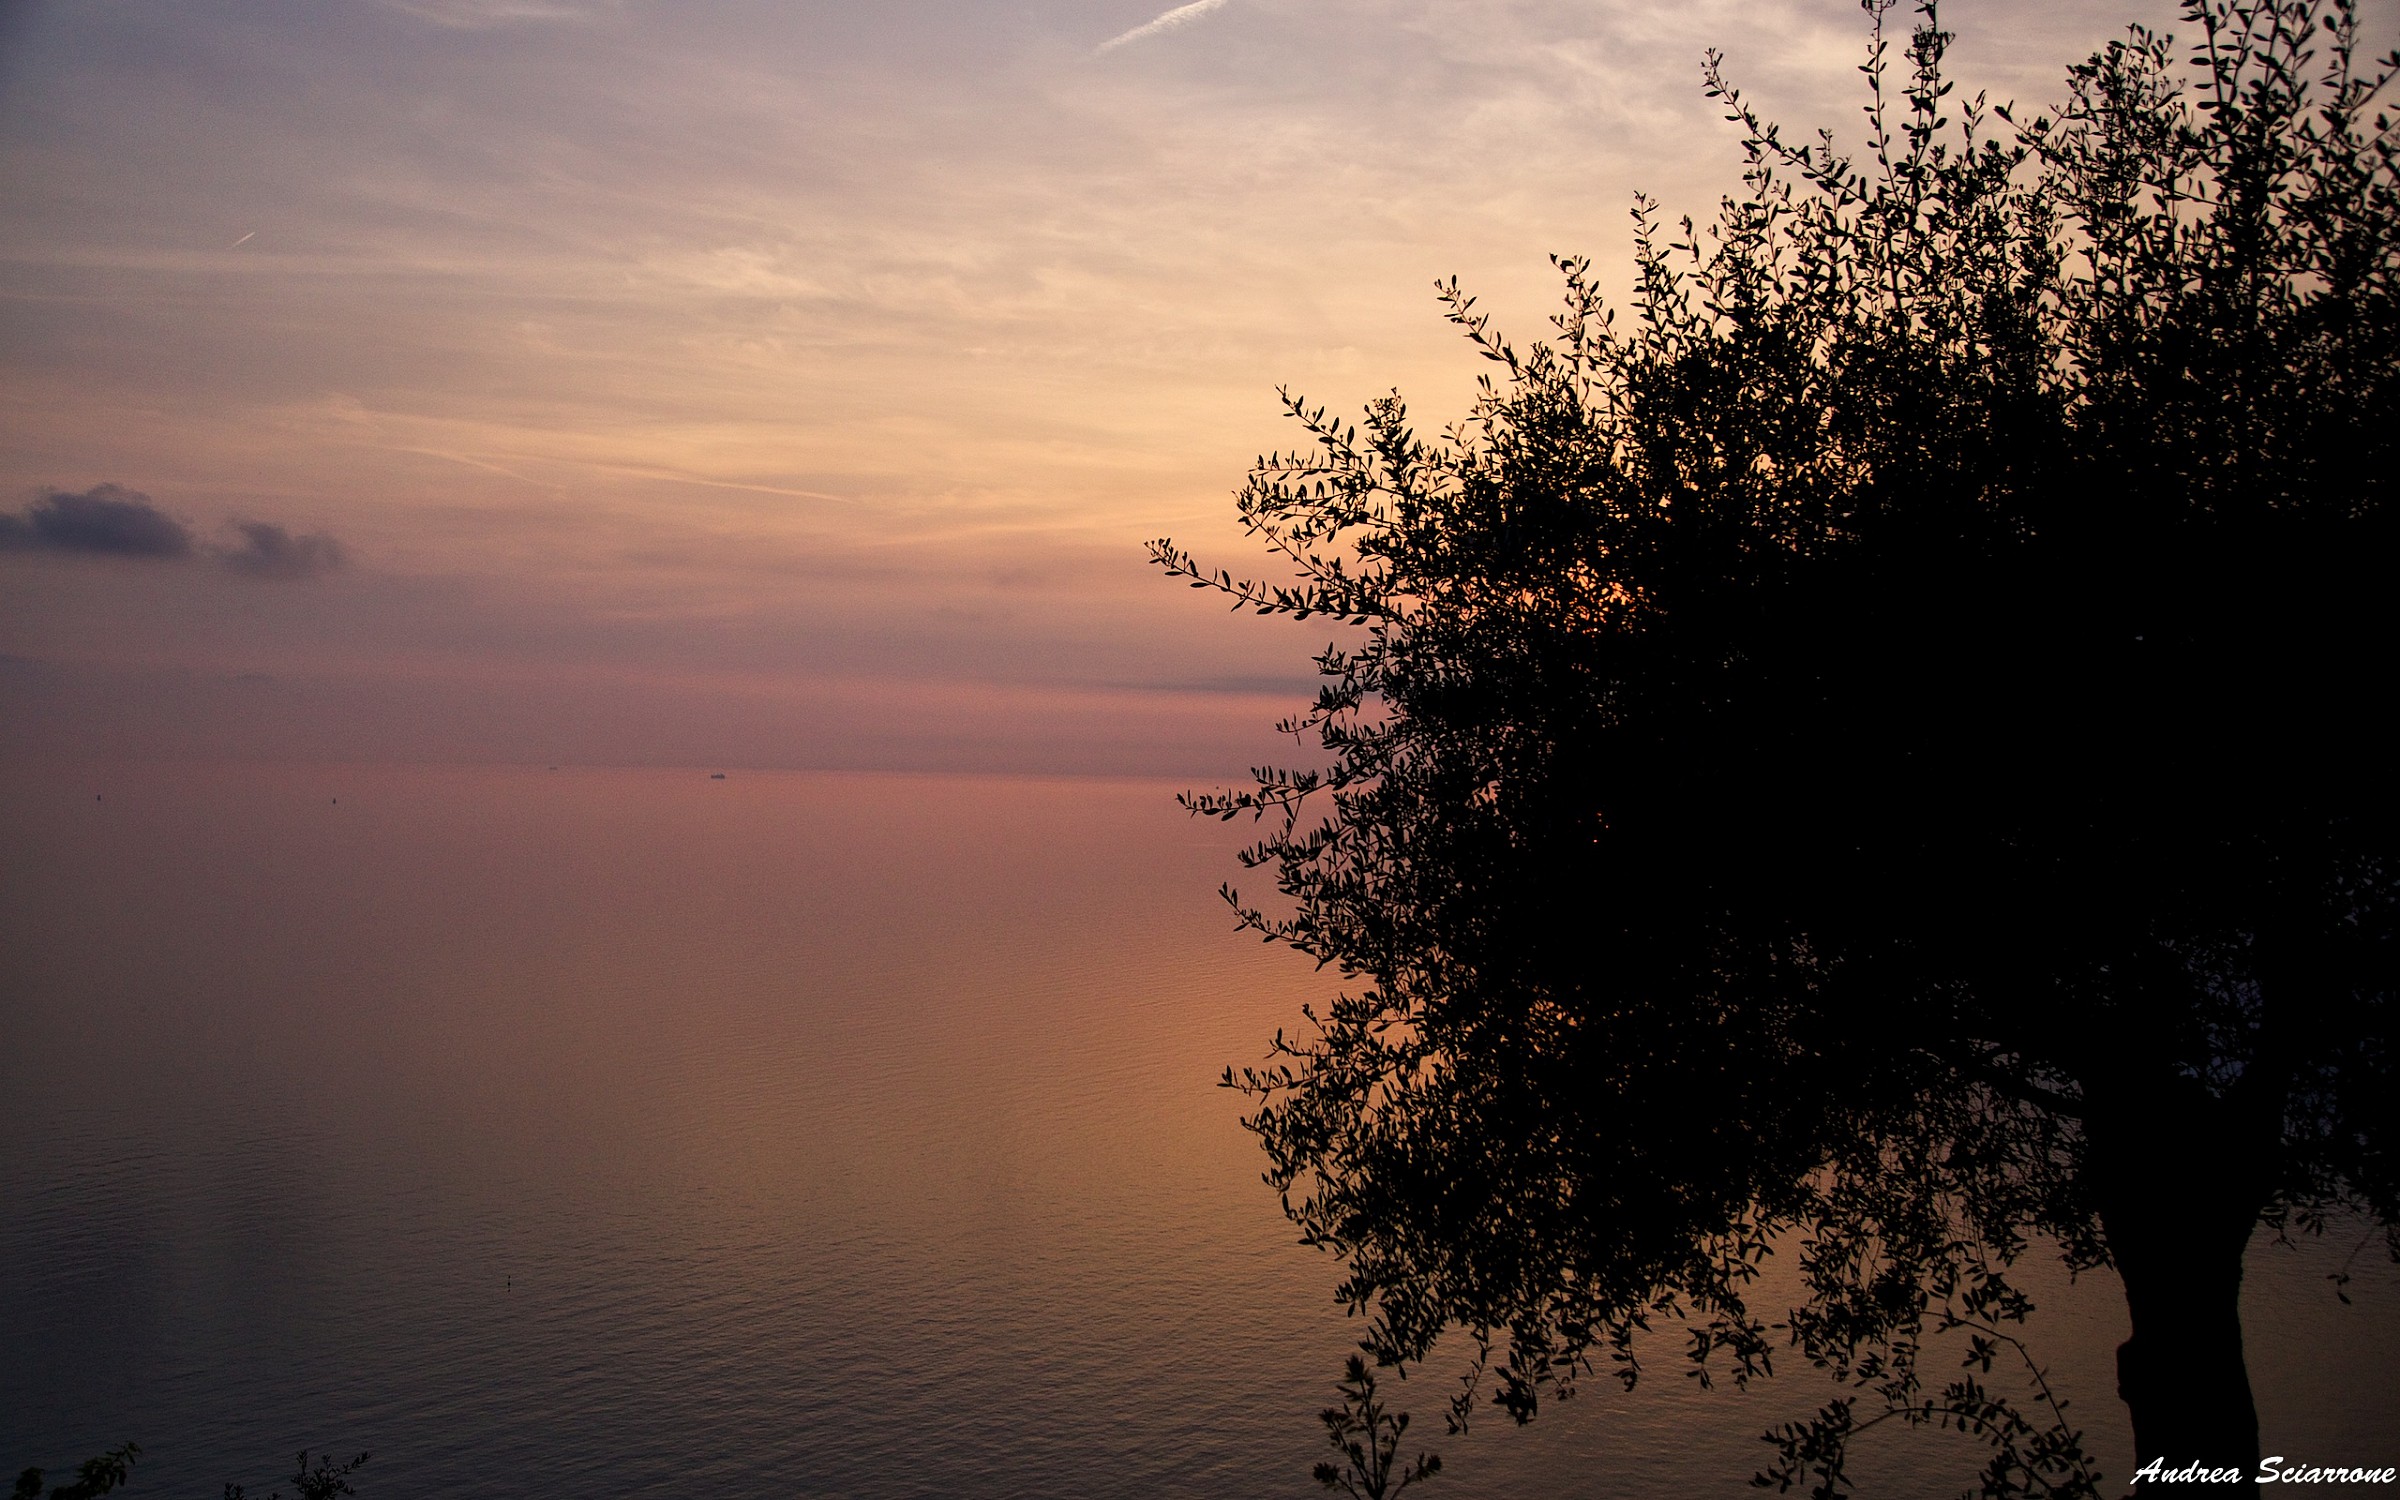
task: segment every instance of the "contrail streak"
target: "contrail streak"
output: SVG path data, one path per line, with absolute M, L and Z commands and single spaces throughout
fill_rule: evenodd
M 1223 6 L 1228 0 L 1193 0 L 1165 12 L 1152 20 L 1101 43 L 1095 50 L 1095 55 L 1108 52 L 1122 46 L 1187 24 Z

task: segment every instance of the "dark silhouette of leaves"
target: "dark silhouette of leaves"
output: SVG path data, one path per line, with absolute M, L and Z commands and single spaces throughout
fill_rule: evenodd
M 2380 717 L 2399 627 L 2392 483 L 2400 418 L 2400 144 L 2377 102 L 2400 58 L 2362 67 L 2346 0 L 2191 0 L 2192 57 L 2140 27 L 2069 72 L 2063 106 L 2025 113 L 1956 94 L 1933 7 L 1897 49 L 1873 0 L 1865 156 L 1784 140 L 1709 57 L 1705 83 L 1743 134 L 1748 188 L 1704 227 L 1636 201 L 1637 293 L 1622 324 L 1572 258 L 1552 338 L 1514 346 L 1452 281 L 1439 289 L 1449 317 L 1490 368 L 1468 421 L 1422 437 L 1394 392 L 1349 425 L 1285 393 L 1308 446 L 1258 462 L 1237 507 L 1292 582 L 1250 582 L 1155 543 L 1164 571 L 1255 612 L 1339 622 L 1315 703 L 1283 725 L 1324 759 L 1185 800 L 1195 814 L 1260 823 L 1243 863 L 1274 880 L 1272 903 L 1226 891 L 1244 926 L 1337 970 L 1347 993 L 1226 1083 L 1251 1095 L 1272 1183 L 1303 1237 L 1340 1255 L 1376 1361 L 1406 1368 L 1453 1329 L 1474 1346 L 1456 1423 L 1488 1399 L 1521 1420 L 1595 1370 L 1633 1383 L 1656 1334 L 1677 1330 L 1696 1380 L 1750 1380 L 1787 1348 L 1852 1391 L 1781 1434 L 1762 1483 L 1841 1495 L 1848 1438 L 1880 1422 L 1961 1427 L 1991 1447 L 1983 1494 L 2096 1494 L 2098 1473 L 2016 1333 L 2030 1307 L 2010 1269 L 2037 1238 L 2124 1278 L 2133 1327 L 2119 1375 L 2142 1453 L 2253 1470 L 2259 1454 L 2237 1318 L 2241 1254 L 2255 1228 L 2315 1230 L 2344 1206 L 2400 1222 L 2393 1039 L 2400 818 Z M 1756 1308 L 1751 1287 L 1771 1246 L 1800 1258 L 1802 1304 Z M 1965 1338 L 1967 1372 L 1929 1391 L 1927 1340 Z

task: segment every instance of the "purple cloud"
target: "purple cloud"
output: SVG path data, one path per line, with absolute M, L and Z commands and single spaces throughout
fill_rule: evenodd
M 225 566 L 253 576 L 271 578 L 305 578 L 336 569 L 344 564 L 344 552 L 334 538 L 324 533 L 294 534 L 279 524 L 264 522 L 239 522 L 234 526 L 244 539 L 241 545 L 217 551 Z
M 157 509 L 148 496 L 112 483 L 101 483 L 82 493 L 50 490 L 19 514 L 0 513 L 0 550 L 42 550 L 135 557 L 178 558 L 190 555 L 193 549 L 189 528 Z

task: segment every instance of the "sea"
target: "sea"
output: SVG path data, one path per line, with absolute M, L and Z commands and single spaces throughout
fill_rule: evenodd
M 138 1443 L 129 1498 L 289 1494 L 295 1454 L 372 1457 L 349 1481 L 364 1497 L 1306 1497 L 1328 1448 L 1319 1416 L 1362 1329 L 1335 1298 L 1339 1262 L 1295 1239 L 1222 1075 L 1340 988 L 1301 956 L 1238 933 L 1218 893 L 1251 829 L 1188 819 L 1159 781 L 646 769 L 145 764 L 0 766 L 0 1478 Z M 1448 1347 L 1379 1394 L 1412 1417 L 1404 1448 L 1443 1456 L 1425 1497 L 1740 1496 L 1770 1452 L 1759 1436 L 1841 1393 L 1796 1358 L 1746 1389 L 1702 1389 L 1666 1327 L 1630 1394 L 1604 1375 L 1521 1429 L 1490 1408 L 1461 1436 L 1442 1422 L 1468 1355 Z M 2400 1279 L 2362 1225 L 2252 1247 L 2244 1313 L 2268 1452 L 2317 1463 L 2400 1464 Z M 2039 1266 L 2028 1342 L 2119 1493 L 2134 1464 L 2111 1363 L 2124 1318 L 2113 1279 Z M 1982 1454 L 1973 1440 L 1887 1424 L 1857 1441 L 1858 1492 L 1918 1498 L 1969 1489 Z

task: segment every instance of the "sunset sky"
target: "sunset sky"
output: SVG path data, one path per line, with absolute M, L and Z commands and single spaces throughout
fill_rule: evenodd
M 1429 428 L 1460 414 L 1478 366 L 1438 317 L 1429 285 L 1455 272 L 1522 338 L 1550 311 L 1549 252 L 1588 252 L 1621 285 L 1632 191 L 1702 214 L 1738 176 L 1737 139 L 1699 89 L 1701 51 L 1714 43 L 1757 104 L 1792 130 L 1855 130 L 1866 21 L 1849 0 L 1198 0 L 880 1 L 326 0 L 4 0 L 0 42 L 0 755 L 921 767 L 1224 775 L 1273 750 L 1265 726 L 1304 695 L 1319 629 L 1234 617 L 1144 568 L 1140 542 L 1165 533 L 1238 567 L 1228 498 L 1254 453 L 1291 442 L 1273 393 L 1280 382 L 1343 410 L 1398 385 Z M 2168 4 L 1961 2 L 1945 11 L 1965 87 L 2049 103 L 2067 66 L 2130 20 L 2172 23 Z M 2399 5 L 2369 8 L 2384 46 Z

